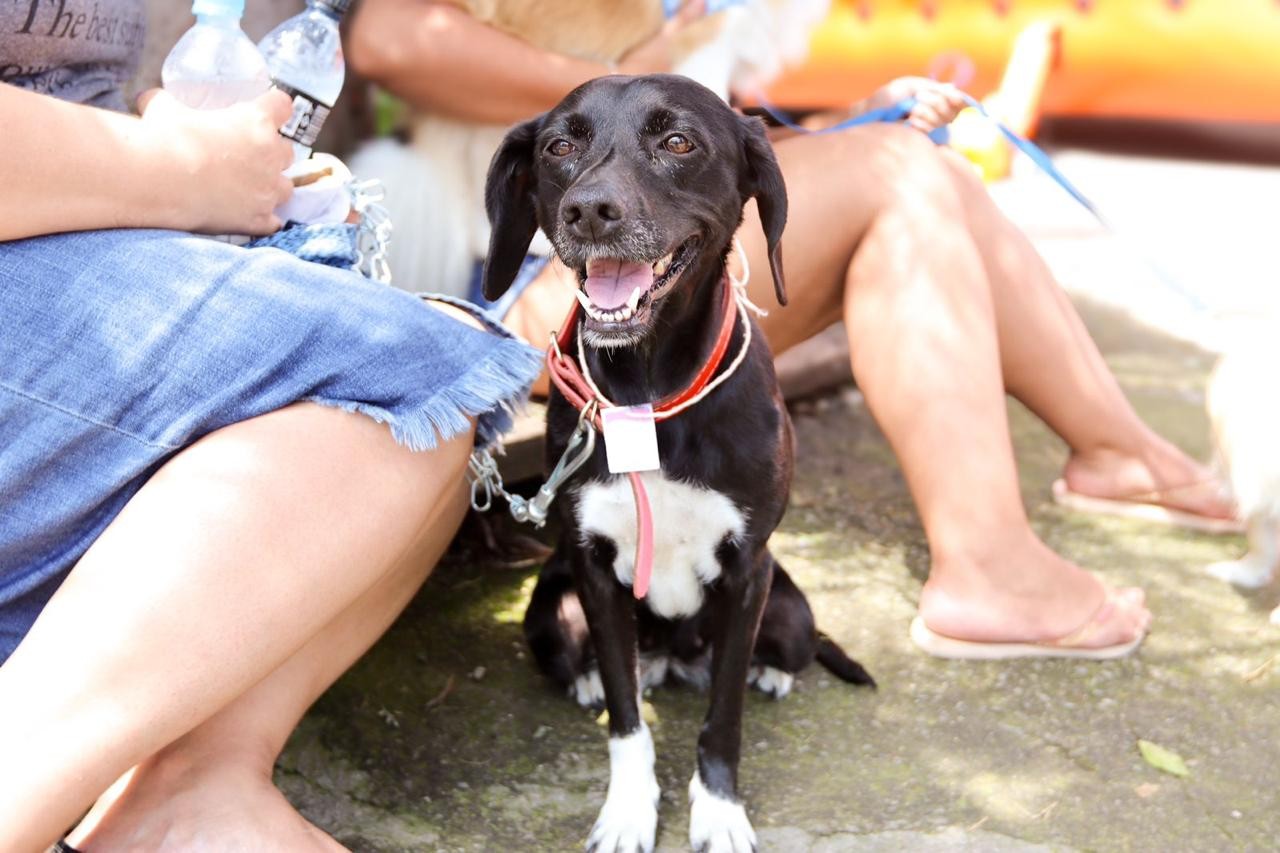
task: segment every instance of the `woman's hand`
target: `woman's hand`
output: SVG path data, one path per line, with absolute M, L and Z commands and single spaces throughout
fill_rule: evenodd
M 161 90 L 151 90 L 140 96 L 138 104 L 143 123 L 157 148 L 156 156 L 169 158 L 177 175 L 172 187 L 156 189 L 162 196 L 171 228 L 198 232 L 261 235 L 277 231 L 282 224 L 272 211 L 292 194 L 292 183 L 281 173 L 293 160 L 292 144 L 277 132 L 292 114 L 290 98 L 276 89 L 251 100 L 220 110 L 197 110 L 186 107 Z
M 894 80 L 882 87 L 863 103 L 861 113 L 890 107 L 907 98 L 914 98 L 916 102 L 907 119 L 908 124 L 926 133 L 949 124 L 967 104 L 961 91 L 952 84 L 921 77 L 903 77 Z
M 640 75 L 652 73 L 670 73 L 674 66 L 672 53 L 675 39 L 682 30 L 705 15 L 705 0 L 686 0 L 673 17 L 667 20 L 654 36 L 634 47 L 620 59 L 617 65 L 618 72 L 631 75 Z

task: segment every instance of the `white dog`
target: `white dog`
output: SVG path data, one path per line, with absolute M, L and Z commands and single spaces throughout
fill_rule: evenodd
M 1275 370 L 1280 361 L 1280 324 L 1267 324 L 1266 330 L 1256 330 L 1236 336 L 1217 365 L 1210 381 L 1206 401 L 1219 459 L 1229 479 L 1240 517 L 1246 522 L 1249 552 L 1238 560 L 1215 563 L 1209 567 L 1210 574 L 1244 588 L 1255 589 L 1269 584 L 1280 562 L 1280 394 L 1276 394 Z M 1271 613 L 1271 623 L 1280 624 L 1280 606 Z

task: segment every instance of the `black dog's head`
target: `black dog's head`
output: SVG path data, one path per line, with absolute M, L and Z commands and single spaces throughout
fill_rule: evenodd
M 578 87 L 549 113 L 512 128 L 495 155 L 487 177 L 486 204 L 492 231 L 482 290 L 494 300 L 510 287 L 538 225 L 549 236 L 561 260 L 578 274 L 587 340 L 595 346 L 623 346 L 640 342 L 654 326 L 656 316 L 668 306 L 688 305 L 700 283 L 715 283 L 748 199 L 756 196 L 765 233 L 778 301 L 786 304 L 779 246 L 787 211 L 785 187 L 761 121 L 737 114 L 711 91 L 688 79 L 670 74 L 641 77 L 604 76 Z

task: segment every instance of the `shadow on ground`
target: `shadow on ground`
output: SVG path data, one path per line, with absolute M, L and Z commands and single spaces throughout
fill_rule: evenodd
M 882 686 L 877 694 L 852 690 L 814 667 L 801 676 L 796 693 L 781 703 L 751 695 L 745 723 L 742 785 L 763 849 L 791 851 L 970 850 L 1275 850 L 1280 830 L 1275 804 L 1280 772 L 1274 740 L 1280 713 L 1280 674 L 1268 667 L 1280 646 L 1280 630 L 1266 623 L 1275 590 L 1248 599 L 1203 573 L 1204 564 L 1240 553 L 1243 542 L 1066 512 L 1051 504 L 1048 488 L 1065 458 L 1064 445 L 1016 403 L 1010 409 L 1025 498 L 1035 527 L 1053 548 L 1115 582 L 1145 585 L 1158 623 L 1137 658 L 1101 664 L 1064 662 L 952 663 L 927 659 L 910 646 L 906 631 L 929 559 L 918 522 L 890 450 L 854 390 L 803 405 L 795 415 L 801 447 L 791 508 L 772 548 L 809 596 L 822 627 L 871 668 Z M 519 624 L 534 572 L 486 566 L 455 552 L 383 640 L 309 712 L 278 765 L 277 780 L 305 814 L 355 850 L 578 850 L 601 804 L 608 776 L 604 730 L 589 715 L 543 685 L 522 649 Z M 1167 436 L 1203 459 L 1208 455 L 1202 393 L 1210 357 L 1113 314 L 1084 304 L 1085 319 L 1139 412 Z M 660 850 L 687 847 L 687 784 L 705 699 L 685 689 L 664 688 L 653 695 L 661 802 Z M 1144 763 L 1135 744 L 1142 737 L 1185 757 L 1191 775 L 1177 779 Z

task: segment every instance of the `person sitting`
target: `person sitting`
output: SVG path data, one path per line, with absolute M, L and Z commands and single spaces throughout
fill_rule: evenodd
M 868 110 L 911 96 L 918 100 L 907 125 L 870 124 L 836 134 L 791 136 L 775 146 L 789 192 L 789 221 L 782 241 L 790 292 L 789 304 L 760 320 L 776 355 L 843 318 L 856 382 L 902 466 L 930 546 L 931 564 L 911 634 L 927 650 L 972 657 L 1042 653 L 1124 654 L 1137 646 L 1151 621 L 1141 589 L 1115 587 L 1052 551 L 1032 530 L 1022 502 L 1006 413 L 1006 393 L 1021 401 L 1066 442 L 1069 451 L 1062 477 L 1070 493 L 1111 501 L 1152 503 L 1181 518 L 1211 522 L 1229 520 L 1233 511 L 1210 472 L 1143 423 L 1125 397 L 1066 296 L 1025 236 L 1001 214 L 967 162 L 921 133 L 949 122 L 963 105 L 956 91 L 932 81 L 910 78 L 891 82 L 861 104 Z M 549 51 L 489 24 L 450 3 L 427 0 L 364 0 L 351 23 L 347 56 L 357 72 L 405 101 L 423 117 L 510 125 L 548 109 L 584 80 L 619 70 L 641 73 L 672 69 L 671 28 L 633 32 L 626 68 L 586 58 Z M 540 273 L 505 317 L 529 341 L 545 342 L 572 305 L 572 274 L 553 262 Z M 765 246 L 753 204 L 738 237 L 753 270 L 767 268 Z M 753 300 L 767 305 L 769 282 L 758 275 L 749 283 Z M 573 11 L 558 24 L 575 34 Z
M 494 441 L 539 369 L 538 353 L 481 316 L 270 249 L 248 249 L 188 233 L 265 235 L 281 226 L 273 211 L 292 191 L 281 171 L 292 159 L 292 145 L 276 131 L 291 114 L 290 99 L 278 90 L 225 110 L 194 112 L 161 93 L 144 97 L 141 118 L 124 114 L 120 85 L 134 75 L 144 15 L 143 0 L 121 0 L 117 41 L 37 38 L 62 8 L 36 4 L 0 7 L 0 114 L 7 148 L 0 167 L 0 446 L 0 832 L 0 850 L 43 850 L 93 806 L 68 842 L 94 849 L 335 849 L 336 843 L 300 816 L 271 783 L 274 760 L 306 708 L 377 639 L 414 594 L 450 541 L 466 507 L 463 477 L 472 446 Z

